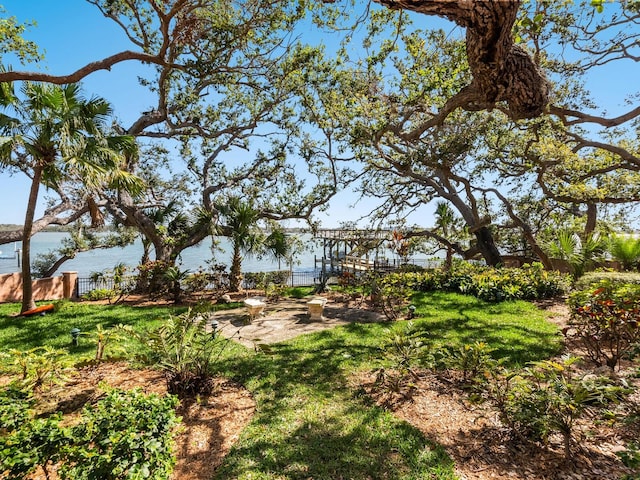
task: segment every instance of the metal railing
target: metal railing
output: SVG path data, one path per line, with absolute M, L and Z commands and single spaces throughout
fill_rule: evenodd
M 79 298 L 95 290 L 101 289 L 108 290 L 114 290 L 123 284 L 130 285 L 134 282 L 134 277 L 126 277 L 118 286 L 113 278 L 106 277 L 102 277 L 98 279 L 84 278 L 78 277 L 76 287 L 76 296 Z M 289 275 L 285 283 L 288 287 L 312 286 L 319 282 L 320 271 L 292 271 Z M 219 284 L 217 281 L 217 285 L 211 284 L 206 289 L 215 289 Z M 246 288 L 245 284 L 242 288 Z

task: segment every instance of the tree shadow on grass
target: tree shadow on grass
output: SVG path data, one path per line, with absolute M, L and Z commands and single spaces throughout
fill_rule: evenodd
M 451 462 L 442 449 L 429 442 L 419 431 L 372 404 L 369 399 L 350 387 L 348 377 L 355 366 L 370 365 L 371 359 L 379 357 L 380 327 L 369 324 L 364 327 L 350 325 L 315 333 L 286 342 L 272 345 L 268 353 L 248 354 L 222 360 L 218 367 L 249 387 L 256 399 L 258 406 L 254 419 L 217 473 L 215 478 L 298 478 L 302 479 L 369 478 L 453 478 Z
M 508 359 L 508 364 L 519 365 L 550 357 L 558 353 L 561 347 L 561 338 L 558 328 L 545 320 L 544 315 L 533 306 L 525 302 L 513 302 L 489 303 L 467 296 L 437 292 L 432 294 L 420 294 L 414 298 L 422 317 L 415 320 L 416 329 L 432 344 L 442 344 L 454 347 L 481 341 L 487 343 L 493 348 L 492 355 L 495 359 L 501 358 Z
M 364 479 L 411 478 L 452 478 L 452 463 L 442 448 L 430 442 L 416 429 L 376 407 L 369 407 L 357 401 L 342 399 L 322 402 L 322 407 L 313 414 L 306 410 L 298 416 L 286 417 L 290 420 L 278 420 L 275 411 L 262 411 L 248 429 L 238 445 L 233 450 L 214 477 L 218 479 L 243 478 L 337 479 L 342 478 Z

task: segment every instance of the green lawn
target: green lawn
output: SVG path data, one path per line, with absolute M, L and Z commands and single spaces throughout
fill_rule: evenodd
M 255 416 L 216 474 L 216 479 L 367 479 L 454 479 L 453 465 L 442 449 L 423 436 L 419 431 L 376 406 L 361 391 L 350 386 L 349 378 L 356 371 L 369 370 L 380 364 L 380 347 L 385 343 L 387 328 L 404 325 L 403 321 L 395 324 L 353 324 L 300 337 L 273 346 L 268 353 L 257 353 L 236 344 L 227 350 L 217 366 L 220 372 L 243 383 L 254 395 L 258 408 Z M 559 337 L 555 327 L 546 321 L 544 314 L 526 302 L 491 304 L 457 294 L 430 293 L 416 295 L 413 299 L 418 315 L 414 323 L 432 345 L 460 345 L 482 340 L 494 348 L 494 356 L 508 356 L 513 364 L 549 357 L 559 349 Z M 87 337 L 78 348 L 70 346 L 70 329 L 76 326 L 87 332 L 100 322 L 104 327 L 122 322 L 142 329 L 157 325 L 174 310 L 170 308 L 138 308 L 119 306 L 94 306 L 73 303 L 59 313 L 26 319 L 8 317 L 19 307 L 0 305 L 0 350 L 11 348 L 26 349 L 46 344 L 66 349 L 78 359 L 91 356 L 94 348 Z

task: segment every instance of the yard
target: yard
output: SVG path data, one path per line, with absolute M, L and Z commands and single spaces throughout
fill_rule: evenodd
M 465 392 L 426 370 L 417 370 L 410 389 L 393 390 L 376 387 L 374 369 L 392 366 L 387 345 L 393 332 L 402 332 L 408 324 L 404 319 L 393 323 L 346 316 L 344 324 L 267 345 L 257 340 L 253 349 L 231 341 L 213 365 L 220 377 L 212 395 L 180 407 L 184 428 L 177 442 L 178 464 L 173 478 L 302 479 L 397 479 L 582 478 L 621 478 L 627 471 L 615 455 L 632 432 L 595 418 L 580 426 L 580 447 L 571 462 L 566 463 L 554 437 L 547 447 L 514 441 L 499 424 L 496 413 L 486 405 L 473 403 Z M 417 308 L 413 325 L 427 349 L 458 348 L 481 341 L 486 343 L 493 357 L 503 359 L 512 367 L 554 357 L 562 352 L 562 310 L 542 310 L 524 300 L 496 304 L 453 293 L 420 293 L 411 299 Z M 124 322 L 140 332 L 156 326 L 185 308 L 150 306 L 99 305 L 70 303 L 57 313 L 41 317 L 13 318 L 16 305 L 0 305 L 0 345 L 4 353 L 12 349 L 27 350 L 44 344 L 65 350 L 75 364 L 90 360 L 95 352 L 95 334 L 80 338 L 78 347 L 72 346 L 69 331 L 75 327 L 87 333 Z M 131 361 L 131 365 L 107 362 L 86 367 L 63 388 L 53 387 L 46 396 L 50 405 L 69 405 L 67 395 L 87 401 L 96 399 L 98 380 L 156 391 L 164 386 L 159 374 L 135 362 L 137 347 L 129 339 L 108 344 L 105 355 Z M 353 311 L 333 300 L 343 316 Z M 13 358 L 7 356 L 2 365 L 8 368 Z

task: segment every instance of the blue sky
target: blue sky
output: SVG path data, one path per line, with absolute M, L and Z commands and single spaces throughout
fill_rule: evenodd
M 45 60 L 40 64 L 23 67 L 17 63 L 11 66 L 16 70 L 30 70 L 41 69 L 53 74 L 67 74 L 91 62 L 126 49 L 137 49 L 127 39 L 120 28 L 113 22 L 105 19 L 97 9 L 83 0 L 0 0 L 8 16 L 14 16 L 21 22 L 36 20 L 37 26 L 29 29 L 25 37 L 36 42 L 45 53 Z M 137 77 L 144 74 L 145 65 L 131 61 L 118 64 L 109 71 L 100 71 L 92 74 L 81 81 L 86 96 L 98 95 L 110 101 L 116 115 L 123 125 L 129 125 L 144 111 L 149 111 L 155 104 L 155 98 L 137 84 Z M 0 206 L 12 205 L 13 208 L 0 208 L 0 223 L 22 224 L 29 186 L 27 179 L 17 174 L 10 178 L 5 174 L 0 174 Z M 319 213 L 318 218 L 325 227 L 336 227 L 343 221 L 356 220 L 367 212 L 371 204 L 352 206 L 357 198 L 351 193 L 341 193 L 333 200 L 328 213 Z M 39 200 L 38 213 L 43 213 L 45 203 Z
M 15 16 L 21 21 L 35 20 L 38 25 L 30 29 L 25 36 L 34 41 L 45 51 L 45 61 L 39 66 L 29 65 L 24 69 L 44 69 L 53 74 L 69 73 L 91 61 L 97 60 L 122 50 L 133 48 L 119 28 L 112 22 L 104 18 L 96 8 L 82 0 L 0 0 L 8 16 Z M 154 104 L 154 99 L 135 81 L 138 75 L 144 74 L 144 67 L 137 62 L 124 62 L 112 68 L 110 72 L 102 71 L 92 74 L 82 82 L 85 94 L 102 96 L 111 103 L 117 116 L 124 125 L 130 124 L 143 111 L 149 110 Z M 640 76 L 639 64 L 630 62 L 621 62 L 614 68 L 601 75 L 595 75 L 589 79 L 589 86 L 596 92 L 600 105 L 606 105 L 609 116 L 619 114 L 626 108 L 623 104 L 624 95 L 629 92 L 629 83 L 635 83 Z M 11 177 L 4 173 L 0 177 L 0 223 L 22 224 L 28 191 L 28 180 L 18 175 Z M 329 212 L 318 216 L 324 226 L 336 226 L 343 221 L 354 220 L 365 213 L 368 202 L 362 202 L 355 208 L 350 208 L 355 199 L 352 194 L 344 193 L 332 201 Z M 421 25 L 436 23 L 432 17 L 420 16 Z M 424 226 L 430 226 L 431 220 L 422 221 L 414 220 Z M 23 69 L 19 64 L 13 64 L 14 70 Z M 43 212 L 44 204 L 41 200 L 39 213 Z

